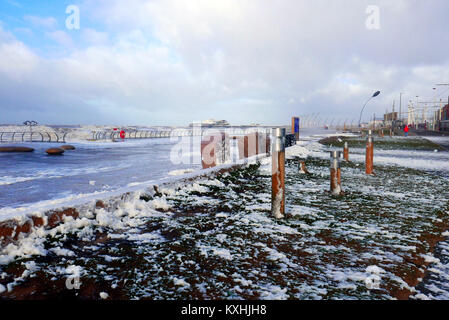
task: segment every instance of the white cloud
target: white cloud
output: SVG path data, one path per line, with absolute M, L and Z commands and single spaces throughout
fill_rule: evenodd
M 22 81 L 27 78 L 39 64 L 39 58 L 26 46 L 22 43 L 14 39 L 7 35 L 0 28 L 0 74 L 7 78 L 9 78 L 18 81 Z
M 14 32 L 20 35 L 24 35 L 30 37 L 28 36 L 33 36 L 34 34 L 32 30 L 28 28 L 14 28 Z
M 64 31 L 60 30 L 55 30 L 57 31 L 47 32 L 46 34 L 49 38 L 55 41 L 63 47 L 65 48 L 69 48 L 73 47 L 73 41 L 70 35 Z
M 28 70 L 26 84 L 10 81 L 7 86 L 22 90 L 42 100 L 43 110 L 66 109 L 76 116 L 76 108 L 86 108 L 85 121 L 92 122 L 92 115 L 96 115 L 95 122 L 107 122 L 114 119 L 131 123 L 186 124 L 190 121 L 208 118 L 225 118 L 234 123 L 288 123 L 291 114 L 318 113 L 347 117 L 357 114 L 363 102 L 377 89 L 383 93 L 371 103 L 366 112 L 380 114 L 403 92 L 409 95 L 431 95 L 434 82 L 449 82 L 449 47 L 442 45 L 447 38 L 447 23 L 443 17 L 449 6 L 445 0 L 434 0 L 431 6 L 418 0 L 378 1 L 268 1 L 262 0 L 244 1 L 176 0 L 154 1 L 128 0 L 86 1 L 82 4 L 83 19 L 104 23 L 105 29 L 82 28 L 79 35 L 83 45 L 78 45 L 68 34 L 60 30 L 48 32 L 48 36 L 67 50 L 64 57 L 51 59 L 39 57 L 17 39 L 13 41 L 22 51 L 13 62 L 0 64 L 0 72 L 11 78 L 14 68 Z M 365 9 L 368 4 L 380 5 L 381 28 L 378 32 L 365 29 Z M 30 110 L 26 97 L 11 99 L 18 109 Z M 0 53 L 12 61 L 6 47 Z M 68 122 L 61 114 L 59 122 Z M 0 32 L 0 45 L 4 44 Z
M 27 22 L 28 22 L 37 27 L 52 28 L 58 27 L 57 26 L 57 20 L 53 17 L 42 17 L 30 15 L 26 15 L 22 18 Z
M 90 45 L 96 45 L 107 44 L 109 40 L 109 35 L 105 32 L 100 32 L 96 30 L 89 28 L 83 28 L 81 31 L 83 40 Z

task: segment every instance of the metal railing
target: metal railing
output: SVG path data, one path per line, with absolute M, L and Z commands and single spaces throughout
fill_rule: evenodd
M 165 130 L 157 131 L 143 130 L 139 131 L 135 130 L 133 131 L 125 131 L 124 139 L 142 139 L 165 138 L 169 138 L 173 136 L 181 137 L 184 136 L 201 136 L 203 131 L 185 130 Z M 92 134 L 92 140 L 121 140 L 120 131 L 93 131 Z
M 125 131 L 124 139 L 146 139 L 161 138 L 180 137 L 203 136 L 206 131 L 214 131 L 214 128 L 208 128 L 206 129 L 184 129 L 162 130 L 131 130 Z M 92 140 L 121 140 L 120 131 L 103 130 L 105 131 L 92 131 Z M 232 129 L 217 129 L 230 134 L 244 134 L 248 128 L 244 128 L 238 129 L 230 128 Z
M 140 139 L 161 138 L 166 138 L 171 136 L 172 131 L 126 131 L 123 139 Z M 121 139 L 119 131 L 93 131 L 92 134 L 92 140 L 119 140 Z
M 65 143 L 66 139 L 67 133 L 47 132 L 18 132 L 16 131 L 8 132 L 0 132 L 0 142 L 38 142 L 61 143 Z

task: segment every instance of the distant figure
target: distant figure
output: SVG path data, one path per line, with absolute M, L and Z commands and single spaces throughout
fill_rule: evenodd
M 404 129 L 405 137 L 409 136 L 408 135 L 409 129 L 408 125 L 405 125 Z

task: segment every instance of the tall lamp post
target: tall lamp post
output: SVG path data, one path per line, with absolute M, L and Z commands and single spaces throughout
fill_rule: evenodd
M 416 96 L 416 111 L 418 114 L 419 110 L 418 110 L 419 108 L 419 96 Z M 415 130 L 419 129 L 419 121 L 416 125 Z M 416 120 L 416 115 L 415 118 Z
M 449 86 L 449 83 L 444 83 L 442 84 L 436 84 L 436 86 Z M 442 111 L 440 108 L 440 118 L 442 115 Z M 449 104 L 449 95 L 448 97 L 448 106 Z M 442 95 L 441 93 L 437 98 Z M 436 88 L 433 89 L 436 90 Z M 443 107 L 442 105 L 441 107 Z
M 32 127 L 37 125 L 39 123 L 35 121 L 30 121 L 28 120 L 23 123 L 23 124 L 27 126 L 29 126 L 30 130 L 30 142 L 32 142 Z
M 363 107 L 361 111 L 359 120 L 359 124 L 358 125 L 360 129 L 361 126 L 361 122 L 362 114 L 366 106 L 370 100 L 376 97 L 381 93 L 380 91 L 376 91 L 366 102 Z

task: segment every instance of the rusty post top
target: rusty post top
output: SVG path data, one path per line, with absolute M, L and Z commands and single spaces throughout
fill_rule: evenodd
M 335 159 L 339 159 L 341 156 L 341 152 L 339 151 L 330 151 L 330 154 L 331 158 Z
M 330 164 L 330 168 L 334 170 L 338 170 L 340 167 L 340 162 L 339 158 L 341 157 L 341 152 L 339 151 L 330 151 L 331 159 Z
M 274 132 L 275 137 L 285 137 L 286 133 L 286 129 L 284 128 L 276 128 L 275 127 Z
M 348 149 L 348 144 L 347 140 L 344 144 L 344 148 L 347 149 Z
M 284 152 L 285 150 L 285 137 L 286 129 L 284 128 L 276 128 L 274 131 L 275 138 L 274 147 L 274 151 L 277 152 Z
M 367 142 L 369 143 L 373 143 L 374 139 L 373 138 L 372 132 L 370 129 L 367 137 Z

